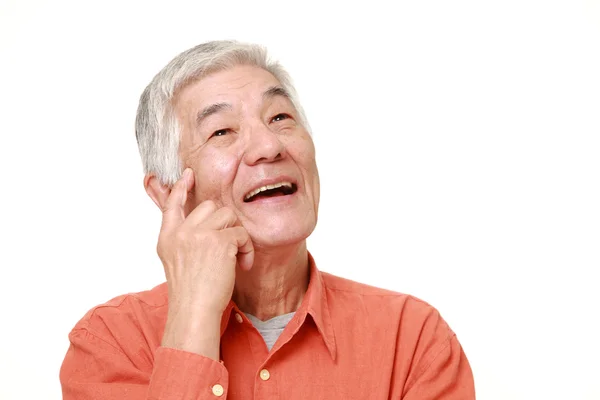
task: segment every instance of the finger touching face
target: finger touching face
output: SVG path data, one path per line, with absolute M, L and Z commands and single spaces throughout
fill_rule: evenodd
M 214 73 L 189 84 L 179 91 L 174 103 L 175 111 L 181 127 L 180 153 L 184 166 L 194 169 L 195 185 L 188 200 L 195 205 L 207 200 L 212 200 L 221 207 L 226 206 L 233 209 L 255 244 L 269 247 L 295 243 L 308 237 L 316 225 L 319 199 L 319 179 L 316 165 L 314 144 L 285 90 L 274 76 L 261 68 L 250 66 L 238 66 L 227 70 Z

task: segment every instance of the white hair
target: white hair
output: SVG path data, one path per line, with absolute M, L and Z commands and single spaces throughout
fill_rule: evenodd
M 162 184 L 171 185 L 178 180 L 182 172 L 182 163 L 179 156 L 180 130 L 173 108 L 174 95 L 189 82 L 196 81 L 211 73 L 228 69 L 240 65 L 250 65 L 259 67 L 269 72 L 277 79 L 288 94 L 292 103 L 299 114 L 300 121 L 310 133 L 310 129 L 289 75 L 278 62 L 270 59 L 265 48 L 259 45 L 242 43 L 235 41 L 211 41 L 192 48 L 178 55 L 156 75 L 141 95 L 136 117 L 135 132 L 145 174 L 156 176 Z

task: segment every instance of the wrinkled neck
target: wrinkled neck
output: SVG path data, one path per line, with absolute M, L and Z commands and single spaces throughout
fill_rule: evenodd
M 296 311 L 300 305 L 307 290 L 309 279 L 309 268 L 308 253 L 305 240 L 300 243 L 274 249 L 255 248 L 255 254 L 254 265 L 250 271 L 237 270 L 236 281 L 233 295 L 233 299 L 241 311 L 252 315 L 264 321 L 274 317 Z

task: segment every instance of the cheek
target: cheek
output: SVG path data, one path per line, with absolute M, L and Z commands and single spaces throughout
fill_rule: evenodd
M 320 196 L 320 183 L 316 161 L 315 148 L 312 139 L 307 133 L 305 136 L 301 136 L 295 137 L 288 142 L 287 147 L 288 152 L 293 158 L 305 177 L 306 183 L 310 189 L 314 197 L 315 207 L 318 205 Z
M 317 174 L 316 165 L 315 149 L 313 144 L 310 139 L 299 139 L 294 142 L 290 148 L 290 152 L 293 156 L 300 167 L 310 174 Z
M 222 198 L 224 193 L 229 193 L 239 164 L 238 158 L 219 154 L 210 154 L 205 157 L 201 157 L 193 167 L 196 176 L 195 187 L 195 196 L 198 202 L 210 199 L 222 204 Z
M 286 151 L 293 156 L 299 164 L 306 165 L 314 163 L 315 157 L 315 148 L 312 139 L 308 133 L 300 134 L 288 137 L 285 143 Z

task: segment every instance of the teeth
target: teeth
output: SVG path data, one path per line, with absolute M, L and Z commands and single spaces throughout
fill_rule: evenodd
M 285 187 L 292 188 L 292 183 L 288 182 L 281 182 L 274 184 L 270 185 L 266 185 L 256 189 L 248 193 L 244 198 L 244 200 L 247 200 L 256 195 L 264 191 L 281 187 Z

